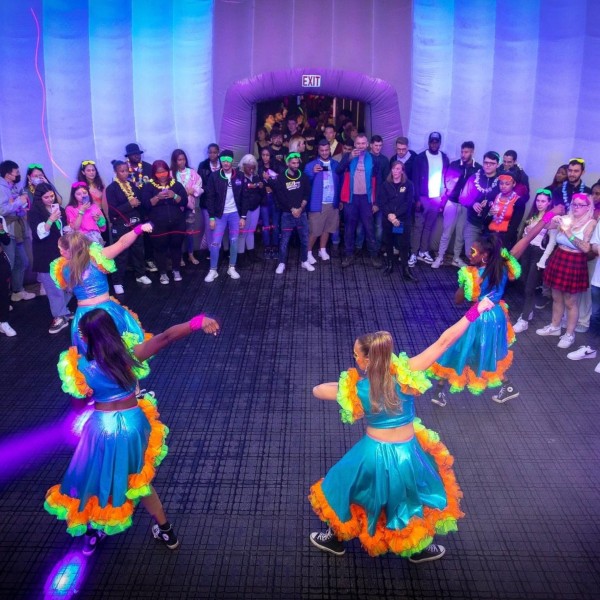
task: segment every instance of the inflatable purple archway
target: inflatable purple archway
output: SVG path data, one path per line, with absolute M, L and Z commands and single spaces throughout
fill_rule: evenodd
M 219 139 L 221 147 L 233 150 L 237 158 L 248 152 L 248 143 L 252 122 L 252 112 L 254 104 L 271 99 L 288 95 L 317 94 L 355 99 L 370 105 L 372 131 L 382 136 L 385 142 L 384 152 L 392 151 L 395 138 L 403 133 L 397 95 L 394 88 L 385 81 L 362 73 L 331 69 L 308 68 L 296 69 L 268 72 L 236 82 L 227 89 Z

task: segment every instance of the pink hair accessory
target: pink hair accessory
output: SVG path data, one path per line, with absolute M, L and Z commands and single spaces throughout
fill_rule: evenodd
M 139 236 L 140 235 L 143 233 L 142 225 L 140 224 L 139 224 L 135 226 L 133 230 L 135 234 Z
M 74 182 L 71 187 L 73 188 L 71 189 L 76 189 L 80 187 L 87 187 L 87 183 L 78 181 L 79 182 Z
M 464 315 L 467 320 L 471 323 L 475 321 L 479 318 L 480 314 L 478 310 L 478 305 L 474 304 Z
M 205 314 L 200 314 L 195 316 L 191 319 L 189 323 L 190 325 L 190 330 L 193 332 L 201 329 L 205 318 Z

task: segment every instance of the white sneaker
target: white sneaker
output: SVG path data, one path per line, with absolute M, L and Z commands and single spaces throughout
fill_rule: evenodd
M 164 285 L 168 285 L 170 283 L 169 278 L 167 274 L 161 274 L 159 279 L 160 283 Z
M 308 259 L 307 261 L 303 262 L 301 262 L 301 267 L 306 270 L 310 272 L 315 271 L 315 269 Z
M 286 266 L 285 263 L 279 263 L 276 269 L 275 273 L 279 275 L 283 274 L 285 270 Z
M 431 265 L 431 268 L 436 269 L 440 268 L 442 266 L 443 260 L 439 255 L 433 262 Z
M 137 279 L 135 280 L 139 283 L 146 285 L 151 285 L 152 281 L 150 278 L 145 275 L 144 275 L 140 277 L 135 278 Z
M 117 284 L 115 285 L 114 286 L 114 290 L 115 294 L 120 295 L 124 294 L 124 289 L 122 285 Z
M 417 260 L 419 260 L 428 264 L 433 264 L 434 260 L 429 253 L 430 252 L 419 252 L 417 258 Z
M 589 346 L 580 346 L 578 350 L 569 353 L 567 356 L 570 360 L 576 360 L 574 361 L 585 359 L 592 359 L 596 358 L 597 351 Z
M 232 265 L 228 267 L 227 273 L 230 277 L 230 278 L 235 280 L 240 279 L 240 275 L 237 271 L 234 265 Z
M 575 336 L 572 334 L 565 333 L 565 334 L 561 336 L 559 341 L 557 345 L 560 348 L 566 349 L 573 345 L 573 344 L 575 340 Z
M 5 334 L 6 336 L 11 337 L 16 336 L 16 331 L 7 323 L 9 322 L 0 322 L 0 332 Z
M 416 255 L 415 254 L 411 254 L 408 261 L 408 267 L 413 267 L 416 265 L 417 259 Z
M 452 265 L 456 267 L 461 268 L 467 266 L 465 262 L 459 257 L 460 258 L 454 258 L 452 261 Z
M 154 262 L 150 260 L 146 261 L 146 270 L 150 272 L 157 272 L 158 270 Z
M 11 295 L 11 299 L 13 302 L 17 302 L 21 300 L 27 300 L 32 299 L 36 297 L 36 295 L 25 290 L 20 290 L 22 291 L 14 293 Z
M 561 327 L 554 327 L 551 323 L 542 328 L 536 330 L 536 334 L 542 336 L 560 336 L 562 331 Z
M 204 279 L 204 281 L 208 283 L 212 282 L 219 276 L 217 270 L 215 269 L 210 269 L 208 273 Z
M 323 261 L 327 261 L 330 260 L 330 256 L 325 248 L 320 248 L 319 252 L 319 256 Z
M 525 320 L 521 317 L 519 317 L 518 321 L 514 324 L 513 329 L 515 333 L 520 333 L 527 330 L 529 325 L 528 321 Z
M 180 272 L 174 270 L 173 273 L 173 280 L 177 282 L 182 281 L 182 277 Z
M 307 253 L 308 259 L 307 257 L 307 262 L 312 265 L 316 264 L 317 262 L 312 253 L 312 251 L 310 251 Z

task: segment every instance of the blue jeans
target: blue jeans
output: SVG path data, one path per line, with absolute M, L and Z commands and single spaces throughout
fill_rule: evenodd
M 281 233 L 279 249 L 279 263 L 285 263 L 287 259 L 289 242 L 294 228 L 298 231 L 301 247 L 301 258 L 302 262 L 308 261 L 308 239 L 309 235 L 308 220 L 306 212 L 302 212 L 300 217 L 296 218 L 289 212 L 283 212 L 281 215 Z
M 374 223 L 374 232 L 377 250 L 378 251 L 381 249 L 383 237 L 382 215 L 381 211 L 379 211 L 373 215 Z M 355 241 L 355 246 L 357 250 L 360 250 L 364 244 L 365 236 L 364 227 L 360 221 L 357 225 Z
M 70 312 L 67 305 L 72 296 L 71 292 L 64 291 L 56 286 L 49 273 L 37 273 L 37 280 L 44 286 L 50 306 L 50 310 L 53 318 L 64 317 L 68 316 Z M 140 245 L 143 249 L 143 243 L 141 238 L 138 238 Z
M 377 254 L 377 250 L 374 232 L 374 222 L 372 209 L 372 205 L 368 200 L 367 195 L 356 195 L 355 193 L 351 202 L 344 207 L 345 239 L 345 252 L 348 257 L 354 255 L 355 237 L 357 226 L 360 220 L 365 230 L 368 250 L 373 257 Z
M 273 194 L 268 192 L 266 204 L 260 206 L 260 216 L 262 223 L 262 230 L 263 246 L 266 247 L 271 246 L 278 247 L 280 242 L 280 230 L 281 212 L 274 202 Z
M 237 211 L 225 214 L 221 218 L 217 218 L 215 228 L 212 232 L 212 241 L 210 245 L 210 269 L 217 270 L 219 253 L 225 230 L 229 224 L 230 257 L 229 262 L 230 266 L 235 266 L 237 259 L 237 240 L 239 233 L 239 215 Z
M 14 239 L 11 238 L 9 245 L 5 246 L 4 250 L 8 257 L 11 264 L 12 272 L 12 291 L 14 294 L 23 290 L 23 285 L 24 275 L 29 263 L 24 243 L 22 242 L 17 243 Z

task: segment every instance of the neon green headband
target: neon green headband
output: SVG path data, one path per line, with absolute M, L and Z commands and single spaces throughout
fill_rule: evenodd
M 233 162 L 233 158 L 232 157 L 224 156 L 219 158 L 221 162 L 226 162 L 231 163 Z
M 539 188 L 541 189 L 536 190 L 535 195 L 536 196 L 539 194 L 543 194 L 549 197 L 552 197 L 552 193 L 550 190 L 543 188 Z
M 299 153 L 297 152 L 291 152 L 286 158 L 286 162 L 289 162 L 290 159 L 296 158 L 300 159 L 301 157 Z

